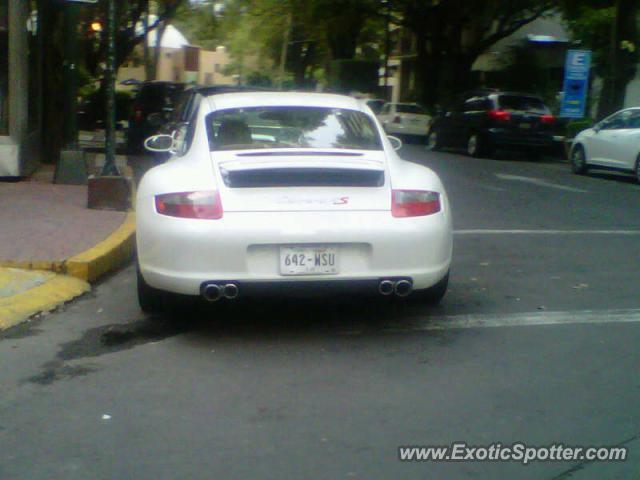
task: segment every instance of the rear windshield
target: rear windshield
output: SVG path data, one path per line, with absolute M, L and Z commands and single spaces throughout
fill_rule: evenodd
M 426 112 L 424 108 L 419 105 L 409 104 L 397 104 L 396 107 L 396 112 L 400 113 L 421 114 L 426 114 Z
M 209 114 L 206 119 L 210 150 L 241 150 L 261 148 L 329 148 L 375 150 L 382 150 L 381 142 L 373 121 L 364 113 L 352 110 L 320 107 L 255 107 L 220 110 Z
M 549 113 L 549 110 L 541 100 L 535 97 L 508 95 L 500 95 L 498 98 L 498 104 L 500 109 L 506 111 L 512 111 L 536 113 L 545 114 Z

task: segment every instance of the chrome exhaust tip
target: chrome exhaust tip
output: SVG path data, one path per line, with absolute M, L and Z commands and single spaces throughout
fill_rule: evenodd
M 222 292 L 223 296 L 227 299 L 234 299 L 238 296 L 239 292 L 239 287 L 235 284 L 230 284 L 232 283 L 224 285 Z
M 405 280 L 399 280 L 395 285 L 394 291 L 396 295 L 400 297 L 405 297 L 412 293 L 413 287 L 412 282 Z
M 202 295 L 207 301 L 212 302 L 218 301 L 222 295 L 222 290 L 219 285 L 215 284 L 208 284 L 203 287 L 202 291 Z
M 394 284 L 395 283 L 390 280 L 382 280 L 379 284 L 379 293 L 385 296 L 391 295 L 394 291 Z

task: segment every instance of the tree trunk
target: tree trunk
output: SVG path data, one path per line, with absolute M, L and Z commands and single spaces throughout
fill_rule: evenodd
M 150 66 L 151 80 L 157 80 L 159 62 L 160 60 L 161 49 L 161 45 L 162 37 L 165 31 L 166 27 L 166 22 L 162 20 L 159 24 L 156 29 L 156 40 L 153 52 L 152 59 Z
M 603 84 L 598 105 L 598 117 L 603 118 L 618 110 L 623 108 L 628 84 L 635 76 L 638 56 L 638 44 L 637 19 L 638 7 L 637 0 L 616 0 L 616 13 L 611 41 L 611 65 L 608 73 L 603 80 Z
M 155 72 L 151 64 L 151 58 L 149 46 L 148 42 L 149 22 L 150 22 L 149 17 L 150 13 L 149 8 L 149 1 L 147 0 L 145 2 L 144 32 L 143 45 L 143 62 L 145 70 L 145 80 L 149 81 L 153 79 L 155 75 Z

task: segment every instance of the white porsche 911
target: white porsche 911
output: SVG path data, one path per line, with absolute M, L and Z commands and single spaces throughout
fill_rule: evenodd
M 358 100 L 340 95 L 279 92 L 249 92 L 212 95 L 200 98 L 192 119 L 180 132 L 148 138 L 147 149 L 174 153 L 169 161 L 146 172 L 137 190 L 138 298 L 144 311 L 161 310 L 168 292 L 205 297 L 207 301 L 227 300 L 268 290 L 284 296 L 294 287 L 344 291 L 352 287 L 386 296 L 422 295 L 427 301 L 438 302 L 446 292 L 452 253 L 452 233 L 450 205 L 441 181 L 431 169 L 399 159 L 389 139 L 369 108 Z

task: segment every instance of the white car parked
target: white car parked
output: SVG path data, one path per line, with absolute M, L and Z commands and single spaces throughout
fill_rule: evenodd
M 572 170 L 578 174 L 585 174 L 591 167 L 633 172 L 640 183 L 640 108 L 629 108 L 615 113 L 601 121 L 593 127 L 583 131 L 577 135 L 573 142 L 571 152 L 571 160 Z
M 228 300 L 269 287 L 286 296 L 291 287 L 348 289 L 355 286 L 382 295 L 405 297 L 418 289 L 428 301 L 438 302 L 446 292 L 452 252 L 451 210 L 445 190 L 436 173 L 423 166 L 401 160 L 368 108 L 350 97 L 322 94 L 264 92 L 221 94 L 204 97 L 179 146 L 171 135 L 157 135 L 146 140 L 147 149 L 174 151 L 171 160 L 146 172 L 137 190 L 138 296 L 143 311 L 162 309 L 167 292 L 201 296 L 210 301 Z
M 426 137 L 428 133 L 429 126 L 432 118 L 423 107 L 415 103 L 387 103 L 382 108 L 378 116 L 379 121 L 381 122 L 385 131 L 391 135 L 404 135 Z

